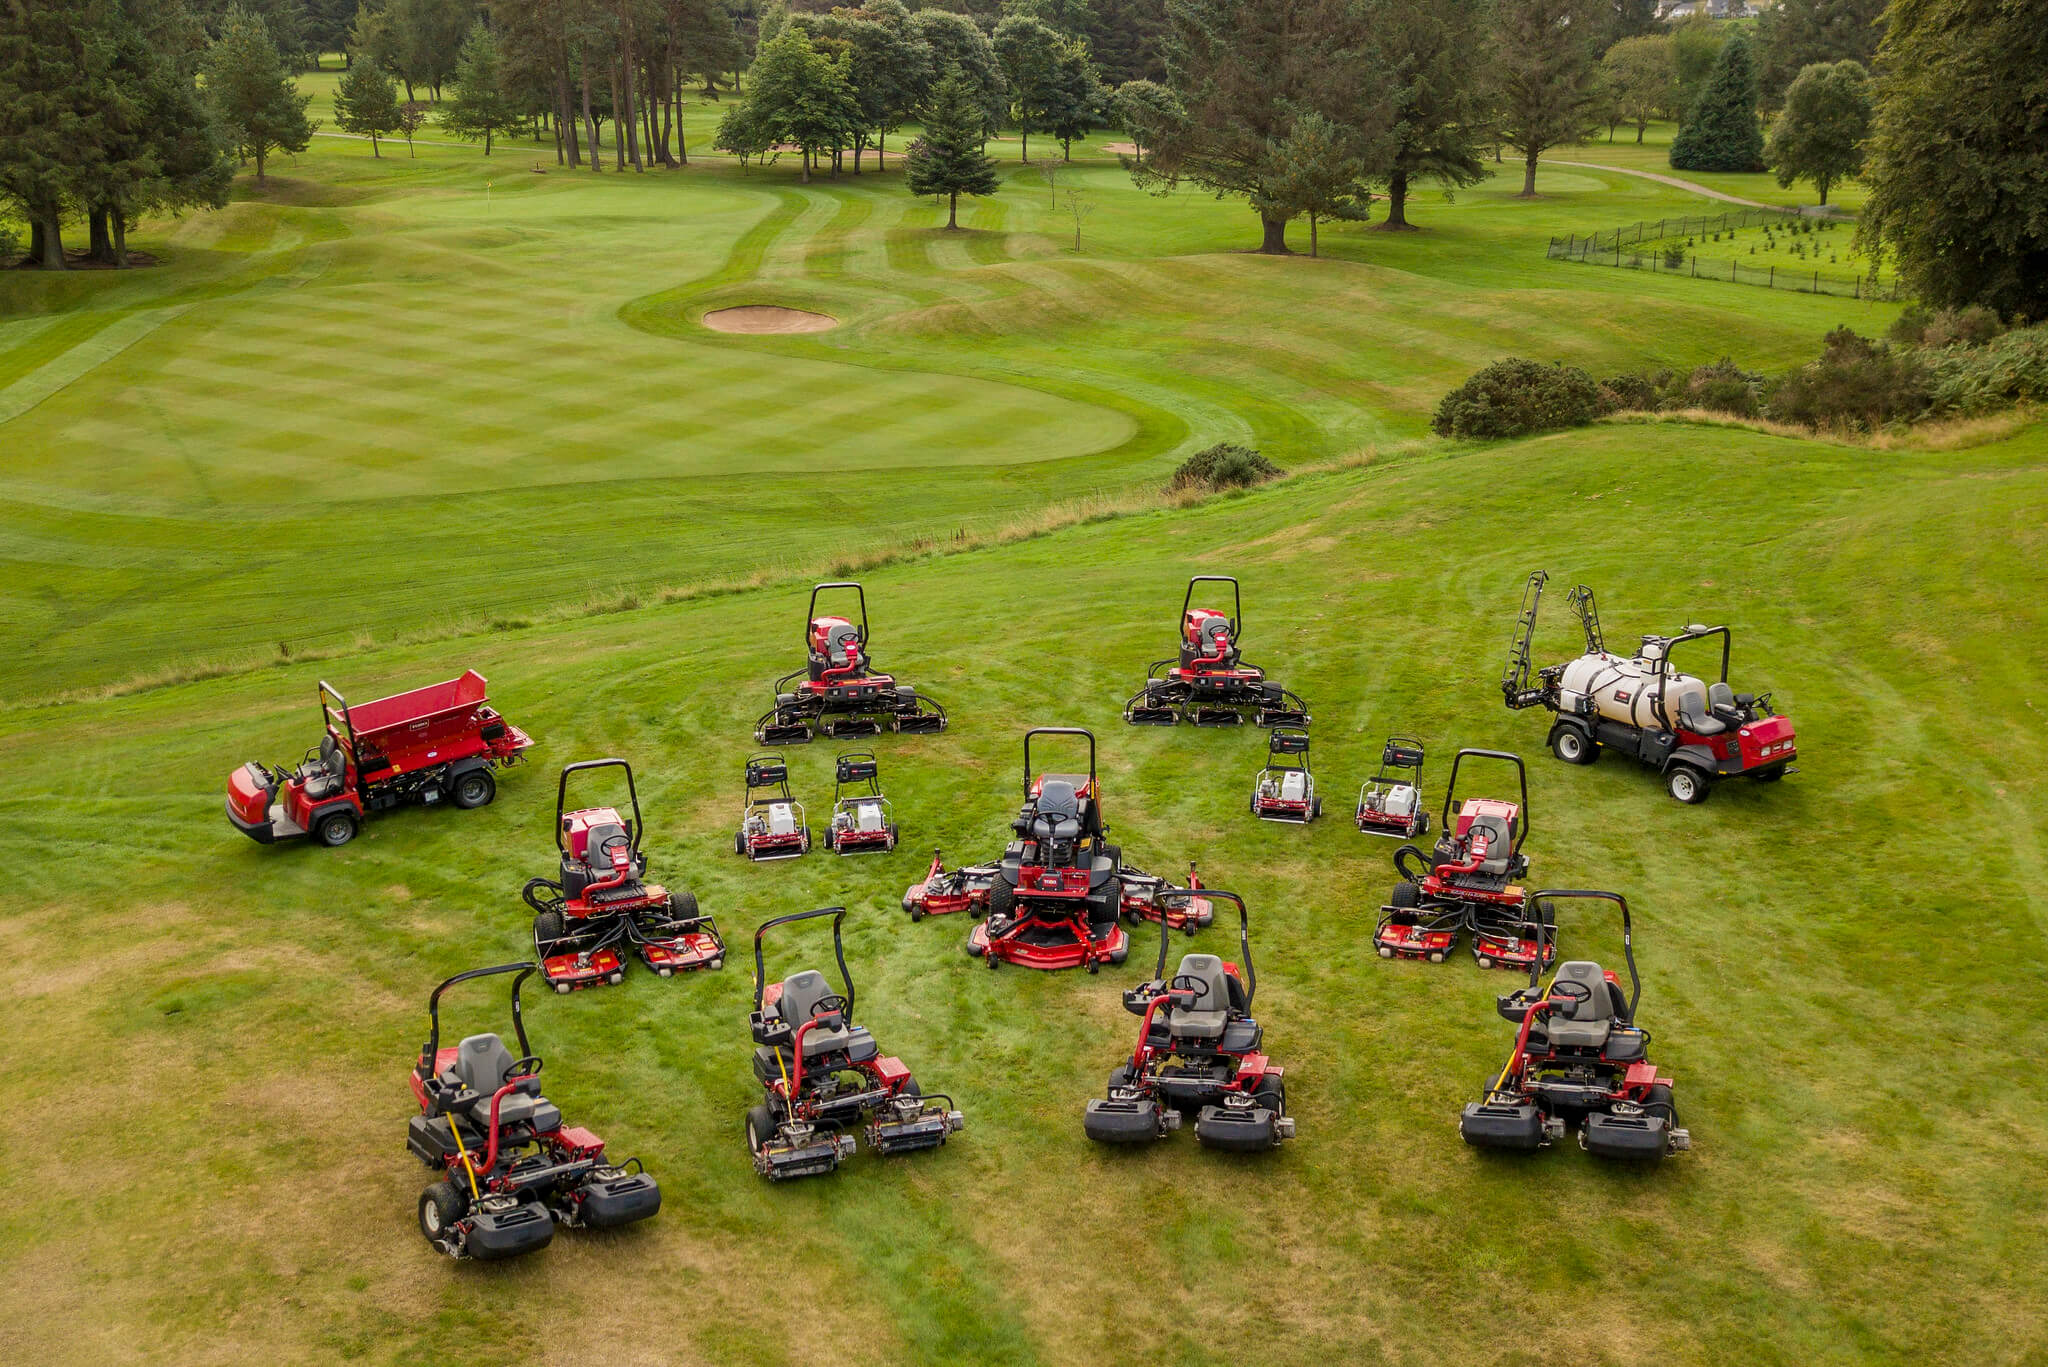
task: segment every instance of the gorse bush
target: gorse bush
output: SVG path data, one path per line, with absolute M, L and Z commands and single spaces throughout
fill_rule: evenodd
M 1928 368 L 1917 353 L 1893 348 L 1841 326 L 1826 335 L 1822 357 L 1788 374 L 1772 389 L 1767 406 L 1769 417 L 1818 429 L 1870 432 L 1896 422 L 1909 422 L 1928 413 L 1934 392 Z
M 1442 399 L 1431 423 L 1438 435 L 1463 438 L 1498 438 L 1586 424 L 1601 413 L 1600 389 L 1583 369 L 1510 357 L 1486 367 Z
M 1698 408 L 1745 417 L 1755 416 L 1761 409 L 1764 378 L 1761 374 L 1745 371 L 1736 366 L 1730 358 L 1724 357 L 1720 361 L 1698 367 L 1681 379 L 1670 384 L 1667 389 L 1666 407 Z
M 1599 387 L 1600 412 L 1604 414 L 1620 411 L 1657 411 L 1662 405 L 1661 388 L 1669 373 L 1665 371 L 1661 376 L 1638 373 L 1624 373 L 1601 380 Z
M 1990 342 L 2006 329 L 1995 312 L 1980 305 L 1972 305 L 1959 310 L 1943 310 L 1934 314 L 1924 327 L 1918 342 L 1922 347 L 1979 346 Z
M 1218 443 L 1190 457 L 1177 468 L 1168 486 L 1170 491 L 1194 488 L 1221 489 L 1252 486 L 1283 474 L 1283 470 L 1258 452 L 1232 443 Z

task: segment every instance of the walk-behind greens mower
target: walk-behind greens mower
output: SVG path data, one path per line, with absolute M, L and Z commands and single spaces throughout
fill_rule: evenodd
M 1083 1116 L 1087 1137 L 1103 1143 L 1142 1143 L 1162 1137 L 1192 1113 L 1197 1140 L 1208 1147 L 1241 1152 L 1265 1151 L 1294 1135 L 1294 1120 L 1287 1115 L 1283 1069 L 1272 1065 L 1262 1050 L 1262 1029 L 1251 1015 L 1256 983 L 1249 946 L 1248 911 L 1236 893 L 1209 889 L 1200 896 L 1234 903 L 1240 914 L 1240 961 L 1234 965 L 1210 954 L 1185 954 L 1171 980 L 1166 975 L 1169 936 L 1163 926 L 1155 979 L 1124 993 L 1125 1008 L 1142 1019 L 1137 1044 L 1129 1060 L 1110 1073 L 1107 1098 L 1089 1101 Z M 1170 900 L 1192 899 L 1194 890 L 1168 888 L 1160 897 Z
M 855 989 L 844 955 L 842 931 L 846 908 L 828 907 L 773 918 L 756 929 L 754 940 L 753 1072 L 767 1095 L 745 1115 L 745 1136 L 758 1173 L 773 1180 L 829 1173 L 856 1150 L 855 1128 L 863 1130 L 870 1149 L 887 1156 L 938 1148 L 965 1125 L 963 1116 L 942 1093 L 926 1096 L 900 1059 L 882 1055 L 869 1032 L 853 1021 Z M 833 948 L 844 992 L 834 993 L 822 973 L 805 969 L 771 985 L 765 978 L 763 939 L 772 928 L 824 917 L 832 919 Z
M 1322 803 L 1316 792 L 1309 759 L 1310 735 L 1305 729 L 1287 727 L 1274 729 L 1269 736 L 1269 760 L 1256 777 L 1249 804 L 1251 812 L 1263 820 L 1304 824 L 1320 816 Z
M 1785 776 L 1797 755 L 1793 722 L 1774 711 L 1769 694 L 1734 693 L 1728 682 L 1733 637 L 1726 626 L 1692 625 L 1672 636 L 1644 635 L 1632 659 L 1607 652 L 1591 587 L 1578 585 L 1567 599 L 1579 617 L 1586 648 L 1581 657 L 1537 671 L 1532 687 L 1531 643 L 1547 574 L 1539 570 L 1528 579 L 1523 604 L 1512 633 L 1501 686 L 1506 704 L 1513 711 L 1541 704 L 1555 715 L 1547 743 L 1558 759 L 1580 766 L 1596 762 L 1604 746 L 1659 770 L 1672 797 L 1689 805 L 1706 801 L 1716 781 L 1737 776 L 1771 783 Z M 1675 670 L 1672 652 L 1690 642 L 1717 639 L 1721 645 L 1719 678 L 1711 683 Z
M 714 918 L 700 914 L 693 893 L 644 881 L 648 862 L 640 847 L 644 826 L 631 767 L 623 760 L 612 758 L 571 763 L 560 774 L 555 828 L 560 882 L 534 877 L 524 887 L 522 897 L 534 911 L 533 936 L 543 979 L 559 992 L 623 981 L 625 948 L 630 945 L 646 965 L 664 978 L 691 969 L 723 967 L 725 947 Z M 613 768 L 623 771 L 632 814 L 627 820 L 612 806 L 566 810 L 566 795 L 571 775 Z
M 1578 899 L 1612 903 L 1621 913 L 1623 951 L 1631 983 L 1625 998 L 1614 973 L 1589 960 L 1560 963 L 1547 991 L 1539 987 L 1540 971 L 1532 965 L 1529 984 L 1497 999 L 1498 1014 L 1517 1026 L 1514 1049 L 1505 1066 L 1488 1081 L 1482 1100 L 1463 1107 L 1459 1130 L 1468 1145 L 1530 1152 L 1553 1142 L 1576 1126 L 1581 1147 L 1598 1157 L 1655 1161 L 1690 1147 L 1690 1132 L 1680 1127 L 1672 1082 L 1646 1057 L 1651 1035 L 1635 1022 L 1641 986 L 1632 951 L 1632 929 L 1627 901 L 1612 892 L 1558 890 L 1537 893 L 1537 897 L 1558 904 Z
M 613 1228 L 648 1218 L 660 1210 L 660 1191 L 634 1157 L 618 1163 L 606 1158 L 604 1141 L 584 1128 L 563 1126 L 561 1111 L 540 1093 L 541 1059 L 533 1053 L 523 1025 L 519 988 L 538 966 L 523 962 L 467 971 L 442 982 L 429 997 L 430 1030 L 409 1079 L 421 1112 L 408 1122 L 407 1148 L 440 1177 L 420 1197 L 418 1216 L 422 1233 L 437 1250 L 456 1258 L 503 1259 L 538 1250 L 551 1242 L 555 1226 Z M 443 993 L 460 982 L 512 973 L 511 1015 L 519 1052 L 516 1059 L 497 1034 L 470 1035 L 453 1048 L 440 1048 L 438 1005 Z
M 811 838 L 804 807 L 791 795 L 786 762 L 776 754 L 752 756 L 746 763 L 742 818 L 734 839 L 734 851 L 756 862 L 799 857 L 810 850 Z
M 1173 725 L 1184 720 L 1199 725 L 1235 725 L 1250 719 L 1260 726 L 1306 727 L 1310 721 L 1307 705 L 1299 696 L 1266 679 L 1263 670 L 1241 659 L 1242 622 L 1241 597 L 1237 579 L 1220 576 L 1196 576 L 1190 580 L 1183 607 L 1178 657 L 1155 662 L 1149 667 L 1145 686 L 1125 704 L 1125 721 L 1143 725 Z M 1233 596 L 1230 614 L 1192 605 L 1196 585 L 1204 583 L 1229 584 Z
M 1395 852 L 1394 862 L 1404 881 L 1395 886 L 1376 929 L 1376 949 L 1381 958 L 1418 958 L 1440 964 L 1450 955 L 1464 929 L 1473 932 L 1472 953 L 1480 967 L 1527 968 L 1541 947 L 1554 954 L 1555 945 L 1539 939 L 1528 916 L 1541 914 L 1542 903 L 1532 903 L 1514 880 L 1527 874 L 1528 859 L 1520 852 L 1528 831 L 1528 793 L 1525 768 L 1519 756 L 1504 752 L 1464 748 L 1455 756 L 1445 795 L 1439 837 L 1431 854 L 1407 844 Z M 1457 804 L 1458 779 L 1467 759 L 1496 759 L 1515 766 L 1520 790 L 1519 802 L 1479 797 Z
M 325 680 L 316 689 L 325 734 L 296 766 L 250 762 L 233 771 L 228 782 L 226 810 L 232 825 L 260 843 L 307 835 L 329 848 L 350 842 L 368 815 L 407 803 L 436 804 L 445 799 L 459 809 L 476 809 L 494 800 L 496 767 L 513 764 L 533 742 L 487 704 L 485 678 L 472 670 L 454 679 L 353 707 Z
M 904 733 L 931 733 L 945 729 L 946 710 L 933 699 L 883 673 L 874 672 L 867 650 L 869 631 L 863 588 L 856 582 L 832 582 L 814 586 L 806 619 L 807 666 L 776 681 L 776 706 L 757 722 L 756 737 L 760 744 L 802 744 L 820 735 L 837 738 L 874 735 L 886 730 Z M 818 614 L 817 603 L 821 592 L 850 589 L 856 593 L 859 625 L 844 617 Z
M 871 752 L 847 753 L 837 756 L 833 811 L 825 836 L 826 847 L 843 856 L 863 852 L 885 852 L 895 849 L 899 835 L 892 809 L 879 784 L 877 759 Z
M 1354 820 L 1361 832 L 1412 840 L 1427 833 L 1430 818 L 1423 804 L 1419 785 L 1426 754 L 1421 740 L 1393 735 L 1384 744 L 1379 771 L 1361 788 Z

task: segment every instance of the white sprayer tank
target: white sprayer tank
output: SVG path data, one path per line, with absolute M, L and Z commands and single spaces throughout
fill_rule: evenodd
M 1580 713 L 1585 704 L 1580 700 L 1591 697 L 1593 710 L 1600 718 L 1649 729 L 1663 729 L 1668 723 L 1657 715 L 1659 673 L 1667 646 L 1660 640 L 1646 640 L 1638 657 L 1631 659 L 1607 653 L 1584 655 L 1568 663 L 1559 679 L 1559 709 L 1566 713 Z M 1699 678 L 1673 672 L 1662 679 L 1664 711 L 1672 725 L 1683 715 L 1708 717 L 1707 684 Z

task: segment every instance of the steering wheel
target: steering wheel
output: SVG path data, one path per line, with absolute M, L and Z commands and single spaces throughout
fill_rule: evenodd
M 529 1055 L 515 1061 L 505 1071 L 505 1081 L 512 1081 L 523 1078 L 539 1076 L 543 1067 L 543 1058 Z
M 848 1004 L 844 996 L 837 994 L 828 994 L 814 1003 L 811 1009 L 811 1018 L 815 1020 L 821 1017 L 843 1013 L 846 1009 Z
M 1558 979 L 1553 981 L 1549 990 L 1549 997 L 1554 1000 L 1563 1000 L 1575 1010 L 1579 1005 L 1592 1001 L 1593 991 L 1586 984 L 1571 980 Z
M 1209 988 L 1208 982 L 1191 975 L 1182 974 L 1173 978 L 1170 985 L 1172 991 L 1189 993 L 1197 1000 L 1207 995 Z
M 614 833 L 604 838 L 599 847 L 598 854 L 607 861 L 612 860 L 612 851 L 622 846 L 630 850 L 631 846 L 630 838 L 622 833 Z

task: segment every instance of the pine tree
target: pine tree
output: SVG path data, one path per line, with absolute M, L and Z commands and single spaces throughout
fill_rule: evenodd
M 974 88 L 955 70 L 942 79 L 933 90 L 925 118 L 923 136 L 913 142 L 906 155 L 907 187 L 913 195 L 946 195 L 949 202 L 948 230 L 957 229 L 957 204 L 960 194 L 983 196 L 995 194 L 1000 188 L 995 162 L 981 151 L 984 124 Z
M 1502 0 L 1497 12 L 1494 57 L 1500 107 L 1499 132 L 1505 142 L 1525 155 L 1525 177 L 1521 197 L 1535 197 L 1536 174 L 1541 153 L 1553 146 L 1589 138 L 1598 126 L 1591 113 L 1597 96 L 1598 71 L 1591 48 L 1600 28 L 1601 8 L 1588 0 Z
M 1380 227 L 1391 232 L 1410 229 L 1405 210 L 1411 189 L 1417 181 L 1434 180 L 1447 191 L 1477 183 L 1486 177 L 1480 143 L 1486 131 L 1485 85 L 1479 74 L 1484 55 L 1483 33 L 1487 12 L 1484 0 L 1436 0 L 1424 5 L 1407 0 L 1376 0 L 1371 9 L 1374 32 L 1390 66 L 1385 84 L 1394 92 L 1393 124 L 1387 157 L 1374 178 L 1387 185 L 1388 215 Z
M 1763 137 L 1757 113 L 1758 95 L 1756 76 L 1747 37 L 1738 31 L 1724 43 L 1713 71 L 1670 148 L 1669 165 L 1681 170 L 1749 172 L 1763 170 Z
M 342 131 L 370 137 L 374 157 L 381 157 L 379 138 L 400 128 L 401 120 L 396 84 L 383 70 L 374 58 L 366 55 L 355 62 L 345 71 L 337 85 L 334 100 L 336 124 Z
M 508 93 L 504 67 L 496 36 L 480 22 L 472 28 L 461 49 L 456 67 L 454 96 L 444 113 L 443 124 L 451 132 L 466 139 L 483 137 L 485 155 L 490 155 L 494 134 L 515 125 L 518 113 Z
M 223 21 L 220 35 L 206 56 L 205 68 L 207 97 L 236 142 L 256 163 L 256 182 L 264 184 L 266 159 L 273 151 L 300 152 L 308 146 L 316 124 L 305 116 L 311 95 L 298 95 L 261 18 L 237 7 L 229 11 Z

